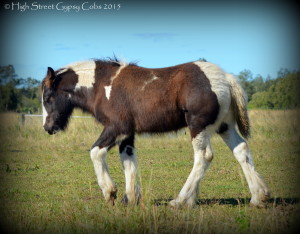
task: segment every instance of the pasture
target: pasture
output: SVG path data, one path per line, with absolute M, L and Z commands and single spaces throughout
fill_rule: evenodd
M 294 233 L 298 225 L 300 210 L 299 167 L 300 163 L 300 141 L 299 110 L 279 111 L 250 110 L 250 122 L 252 126 L 252 134 L 249 144 L 257 170 L 265 179 L 271 191 L 271 198 L 266 209 L 251 208 L 248 204 L 250 199 L 250 193 L 239 164 L 217 134 L 212 139 L 212 145 L 215 156 L 211 166 L 200 185 L 200 194 L 198 204 L 194 209 L 173 209 L 167 206 L 168 201 L 176 196 L 189 175 L 193 165 L 193 152 L 189 131 L 184 129 L 178 132 L 152 136 L 142 135 L 136 137 L 136 145 L 139 168 L 139 178 L 142 194 L 142 202 L 137 206 L 123 206 L 121 201 L 125 188 L 124 176 L 117 147 L 113 148 L 108 155 L 107 160 L 111 175 L 118 186 L 118 198 L 115 206 L 106 204 L 97 182 L 89 152 L 90 148 L 101 132 L 102 127 L 92 119 L 72 119 L 66 132 L 61 132 L 50 137 L 42 128 L 42 120 L 38 118 L 26 119 L 24 127 L 18 122 L 18 115 L 11 113 L 1 113 L 0 144 L 0 177 L 1 181 L 0 192 L 0 227 L 9 233 L 214 233 Z

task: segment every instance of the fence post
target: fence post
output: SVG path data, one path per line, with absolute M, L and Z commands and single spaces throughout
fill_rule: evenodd
M 19 124 L 23 126 L 25 125 L 25 115 L 26 114 L 22 113 L 20 114 L 19 115 Z

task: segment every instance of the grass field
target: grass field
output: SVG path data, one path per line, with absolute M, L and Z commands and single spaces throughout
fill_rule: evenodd
M 219 136 L 213 136 L 212 143 L 215 157 L 200 187 L 199 205 L 192 209 L 183 208 L 175 210 L 166 205 L 169 200 L 178 194 L 192 168 L 193 162 L 193 154 L 188 131 L 183 130 L 175 134 L 157 135 L 151 137 L 147 135 L 138 136 L 136 143 L 139 166 L 139 178 L 142 189 L 143 201 L 142 205 L 125 207 L 120 202 L 124 192 L 124 176 L 117 148 L 112 149 L 107 159 L 111 174 L 118 187 L 118 195 L 117 204 L 113 207 L 105 203 L 98 187 L 89 154 L 89 149 L 101 132 L 101 127 L 92 119 L 72 119 L 67 131 L 50 136 L 43 131 L 40 118 L 27 118 L 24 127 L 19 123 L 17 114 L 7 113 L 1 114 L 0 142 L 0 196 L 1 228 L 8 233 L 291 233 L 295 232 L 299 222 L 300 206 L 299 170 L 300 160 L 300 140 L 299 111 L 274 111 L 252 110 L 250 116 L 252 127 L 252 136 L 249 143 L 257 169 L 265 178 L 271 190 L 271 198 L 266 209 L 251 208 L 248 204 L 250 196 L 241 168 Z

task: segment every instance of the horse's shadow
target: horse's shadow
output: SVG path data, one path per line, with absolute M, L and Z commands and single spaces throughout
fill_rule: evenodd
M 235 206 L 246 205 L 250 203 L 250 198 L 216 198 L 214 199 L 199 199 L 196 201 L 196 205 L 228 205 Z M 296 204 L 300 202 L 300 198 L 283 198 L 279 197 L 277 198 L 270 198 L 267 202 L 268 205 L 278 206 L 279 205 L 291 205 Z M 167 206 L 172 199 L 155 199 L 154 201 L 154 205 L 159 206 Z

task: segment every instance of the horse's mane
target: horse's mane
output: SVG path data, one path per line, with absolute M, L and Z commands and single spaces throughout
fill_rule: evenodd
M 93 60 L 97 62 L 108 63 L 119 66 L 128 65 L 137 66 L 138 61 L 135 61 L 128 63 L 125 61 L 121 59 L 119 59 L 115 54 L 111 57 L 107 57 L 103 59 L 95 59 Z

